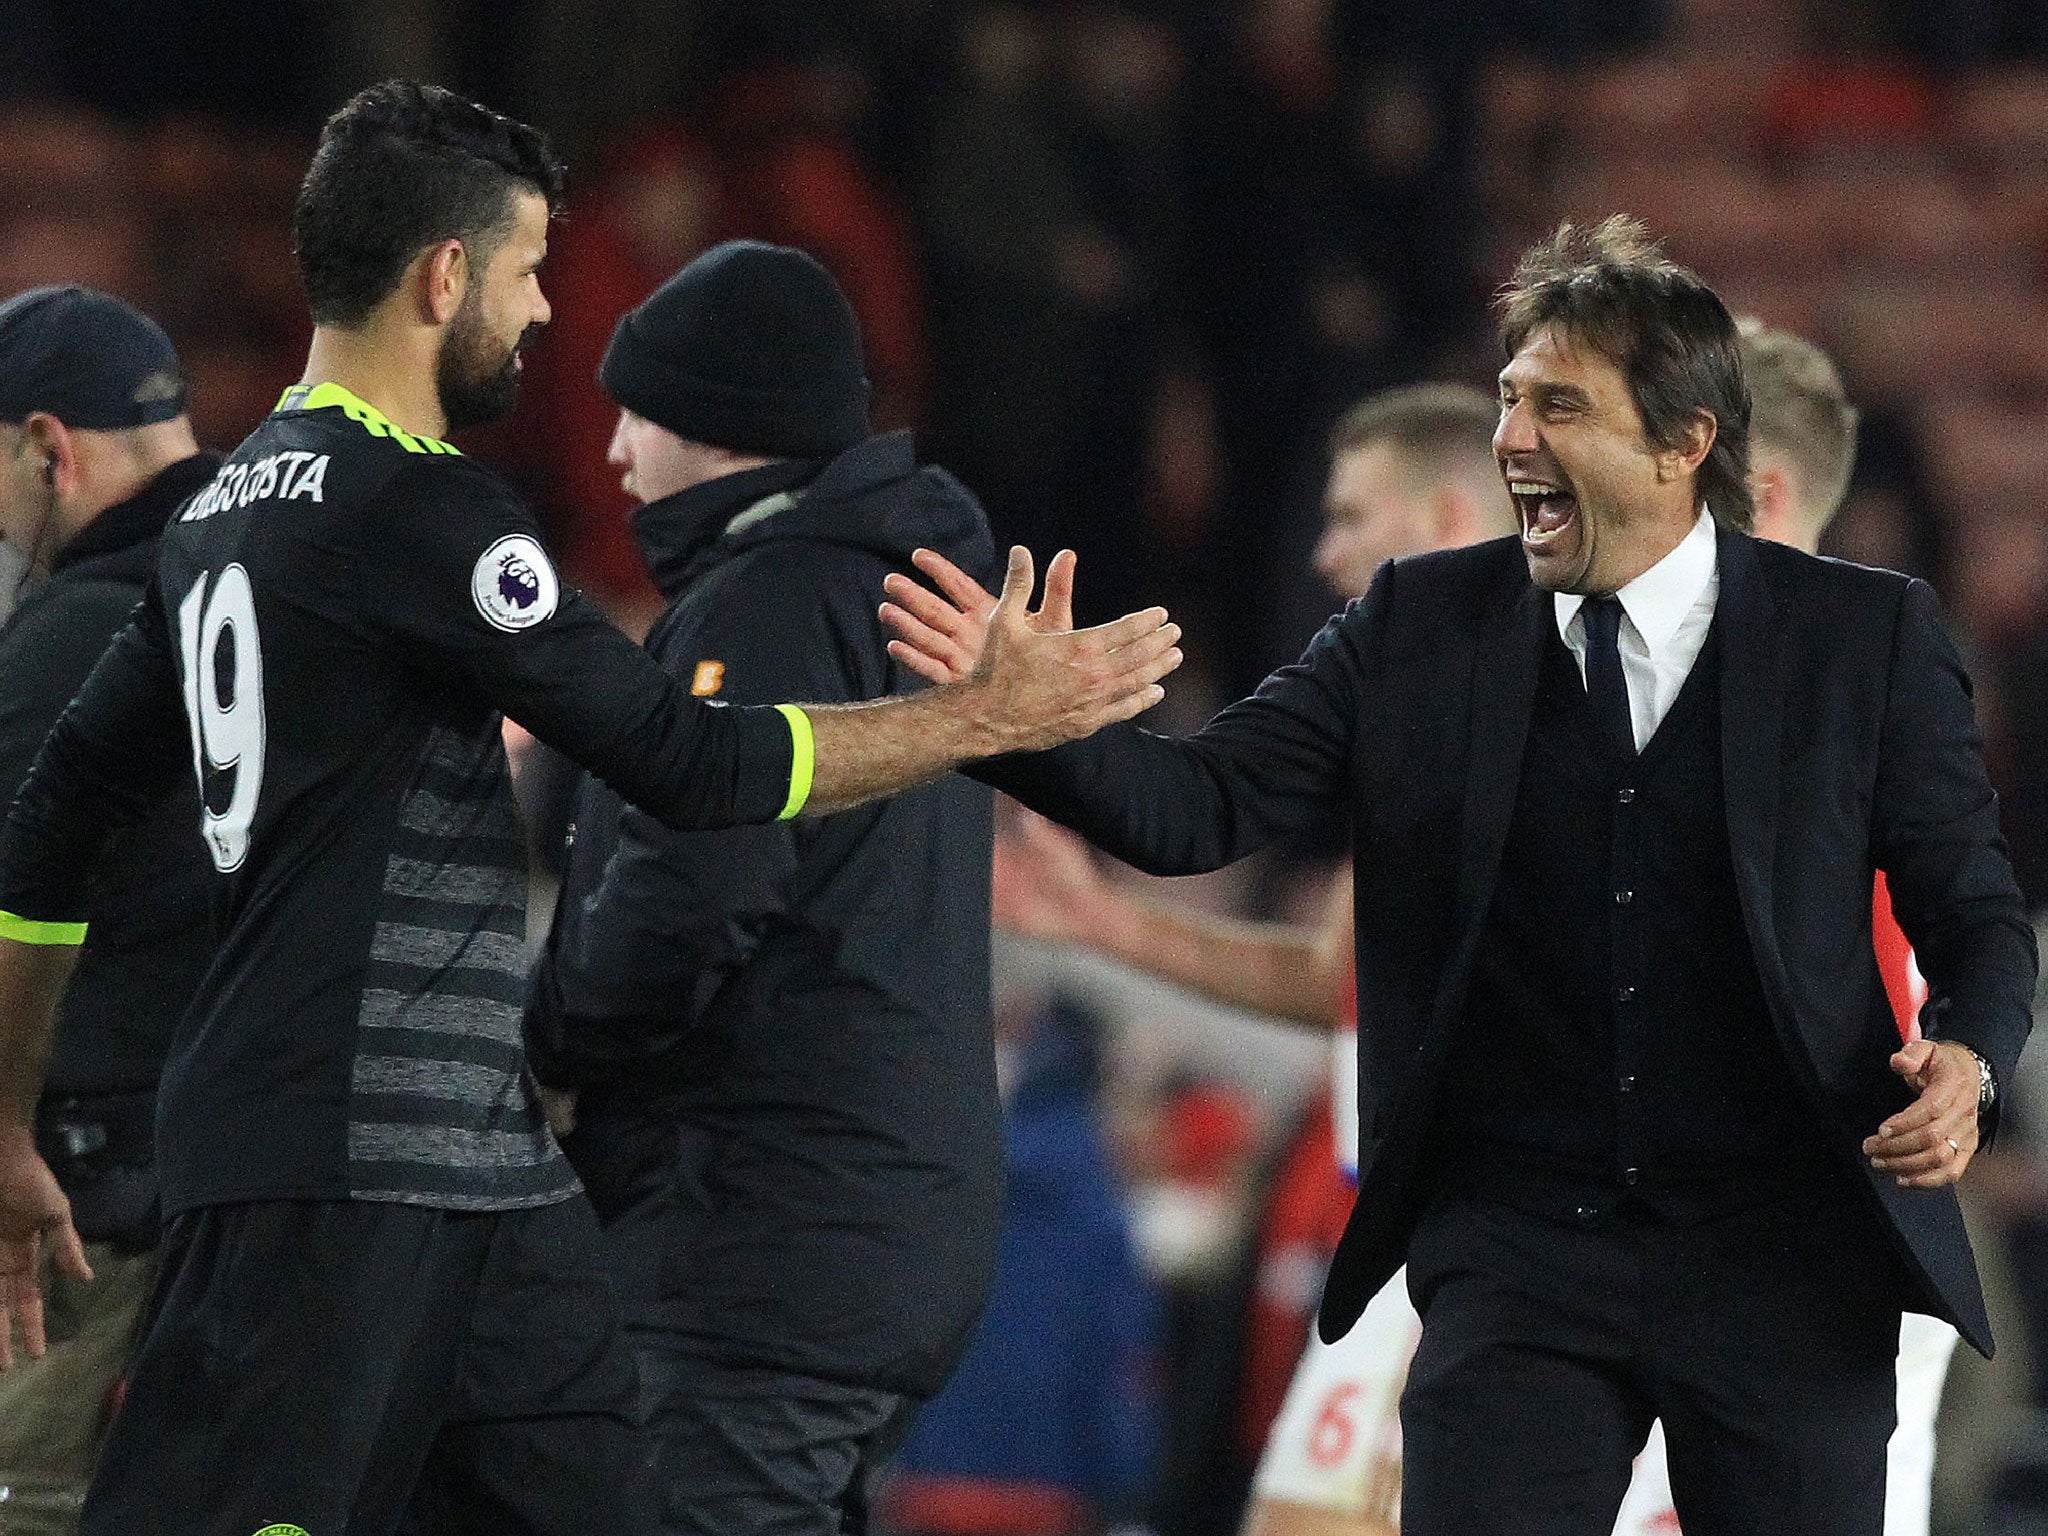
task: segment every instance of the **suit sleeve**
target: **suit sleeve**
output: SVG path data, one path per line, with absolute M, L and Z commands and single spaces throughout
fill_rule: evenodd
M 639 805 L 675 827 L 711 827 L 768 821 L 800 811 L 809 778 L 809 732 L 776 707 L 721 708 L 691 696 L 574 589 L 563 589 L 533 525 L 518 501 L 488 473 L 462 461 L 436 457 L 404 467 L 364 523 L 364 536 L 378 545 L 363 567 L 390 573 L 389 589 L 368 600 L 364 621 L 415 652 L 422 665 L 450 676 Z
M 1077 831 L 1111 855 L 1153 874 L 1196 874 L 1228 864 L 1348 801 L 1353 740 L 1391 595 L 1393 569 L 1384 566 L 1369 593 L 1323 627 L 1298 662 L 1269 676 L 1252 696 L 1226 708 L 1191 737 L 1170 738 L 1127 724 L 1053 751 L 992 760 L 973 770 L 974 775 Z
M 723 982 L 747 964 L 769 926 L 786 910 L 800 846 L 816 829 L 787 822 L 710 831 L 677 831 L 630 805 L 620 808 L 614 828 L 587 782 L 578 827 L 606 843 L 579 848 L 579 863 L 602 864 L 595 887 L 565 900 L 530 988 L 528 1035 L 537 1070 L 548 1082 L 589 1084 L 666 1053 L 700 1018 Z M 739 704 L 794 697 L 837 703 L 866 696 L 833 625 L 833 607 L 824 595 L 728 580 L 700 622 L 672 643 L 654 642 L 664 671 L 687 688 L 702 662 L 716 664 L 718 692 Z
M 36 942 L 82 943 L 84 936 L 83 914 L 98 853 L 112 832 L 141 818 L 192 766 L 192 748 L 184 716 L 174 653 L 155 584 L 105 652 L 44 741 L 0 831 L 0 935 Z
M 2030 1023 L 2038 950 L 1999 830 L 1996 799 L 1984 767 L 1967 674 L 1942 623 L 1933 593 L 1916 580 L 1907 586 L 1896 629 L 1873 807 L 1875 861 L 1885 874 L 1896 915 L 1930 987 L 1922 1024 L 1928 1036 L 1966 1044 L 1990 1063 L 2001 1085 L 2010 1084 Z

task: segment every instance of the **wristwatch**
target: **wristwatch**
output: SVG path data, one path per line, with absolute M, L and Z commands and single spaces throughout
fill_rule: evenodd
M 1991 1066 L 1984 1057 L 1968 1046 L 1964 1046 L 1977 1064 L 1979 1075 L 1979 1093 L 1977 1105 L 1977 1113 L 1980 1120 L 1986 1119 L 1997 1102 L 1998 1090 L 1995 1075 Z

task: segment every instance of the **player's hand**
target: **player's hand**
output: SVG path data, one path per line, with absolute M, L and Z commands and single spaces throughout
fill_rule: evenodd
M 0 1134 L 0 1371 L 13 1365 L 12 1334 L 18 1323 L 28 1358 L 41 1359 L 46 1349 L 39 1269 L 46 1244 L 60 1270 L 83 1282 L 94 1278 L 72 1220 L 69 1203 L 28 1134 Z
M 1920 1039 L 1907 1043 L 1890 1058 L 1890 1068 L 1918 1092 L 1916 1101 L 1884 1121 L 1876 1134 L 1865 1139 L 1861 1148 L 1878 1170 L 1892 1174 L 1902 1187 L 1933 1188 L 1954 1184 L 1962 1175 L 1979 1144 L 1978 1105 L 1981 1078 L 1975 1056 L 1956 1043 Z
M 938 588 L 935 592 L 896 572 L 884 577 L 884 590 L 893 601 L 880 606 L 880 617 L 900 638 L 888 642 L 889 654 L 935 684 L 965 682 L 977 664 L 998 599 L 937 551 L 919 548 L 912 553 L 912 561 Z M 1046 573 L 1046 596 L 1038 617 L 1051 627 L 1050 617 L 1066 616 L 1059 628 L 1071 628 L 1071 597 L 1075 555 L 1067 549 L 1055 554 Z
M 1002 591 L 982 625 L 961 623 L 955 636 L 982 632 L 965 680 L 955 681 L 956 665 L 932 656 L 927 676 L 947 678 L 957 691 L 950 707 L 967 727 L 971 757 L 1040 750 L 1075 740 L 1148 709 L 1165 697 L 1159 682 L 1180 664 L 1179 629 L 1161 608 L 1148 609 L 1090 629 L 1072 628 L 1072 554 L 1057 556 L 1040 609 L 1028 606 L 1035 584 L 1030 552 L 1018 545 L 1012 548 Z
M 1099 931 L 1117 894 L 1100 875 L 1084 839 L 1033 812 L 1020 811 L 1010 829 L 1000 832 L 995 840 L 993 870 L 993 914 L 995 925 L 1026 937 L 1057 942 L 1084 941 Z

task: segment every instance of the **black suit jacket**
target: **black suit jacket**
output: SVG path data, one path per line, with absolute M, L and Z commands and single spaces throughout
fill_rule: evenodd
M 1931 1309 L 1987 1354 L 1992 1343 L 1970 1247 L 1952 1190 L 1905 1190 L 1868 1168 L 1858 1143 L 1912 1096 L 1886 1065 L 1898 1041 L 1871 944 L 1872 870 L 1885 870 L 1897 914 L 1931 987 L 1926 1033 L 1972 1046 L 2009 1082 L 2028 1029 L 2037 950 L 2000 836 L 1964 671 L 1927 586 L 1902 576 L 1809 556 L 1723 528 L 1719 533 L 1722 752 L 1727 822 L 1742 911 L 1771 1017 L 1814 1115 L 1869 1193 L 1869 1214 L 1888 1230 Z M 1188 874 L 1230 862 L 1335 804 L 1349 805 L 1354 825 L 1361 1080 L 1361 1174 L 1358 1200 L 1326 1285 L 1319 1324 L 1326 1339 L 1342 1335 L 1398 1266 L 1430 1183 L 1424 1162 L 1446 1051 L 1460 1022 L 1475 949 L 1508 835 L 1551 600 L 1530 583 L 1516 539 L 1394 562 L 1314 640 L 1302 659 L 1184 740 L 1123 727 L 1054 752 L 984 764 L 981 775 L 1141 869 Z

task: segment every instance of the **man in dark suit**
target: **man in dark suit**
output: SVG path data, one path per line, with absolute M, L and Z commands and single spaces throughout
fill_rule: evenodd
M 1992 1342 L 1954 1191 L 2024 1043 L 2036 960 L 1983 768 L 1965 675 L 1923 584 L 1754 541 L 1746 480 L 1749 409 L 1731 317 L 1713 292 L 1617 218 L 1588 231 L 1567 226 L 1527 255 L 1505 297 L 1498 459 L 1521 516 L 1520 538 L 1392 562 L 1297 662 L 1184 741 L 1124 728 L 1094 742 L 986 765 L 983 776 L 1143 869 L 1184 874 L 1228 862 L 1338 804 L 1354 814 L 1363 1135 L 1359 1200 L 1326 1286 L 1320 1327 L 1338 1336 L 1403 1258 L 1425 1328 L 1403 1403 L 1406 1536 L 1605 1536 L 1652 1418 L 1665 1420 L 1675 1499 L 1688 1536 L 1874 1536 L 1881 1528 L 1898 1316 L 1905 1307 L 1947 1317 L 1982 1351 Z M 935 676 L 971 657 L 991 599 L 923 556 L 951 603 L 892 580 L 890 619 Z M 1932 988 L 1922 1040 L 1901 1049 L 1869 941 L 1871 869 L 1882 869 Z

